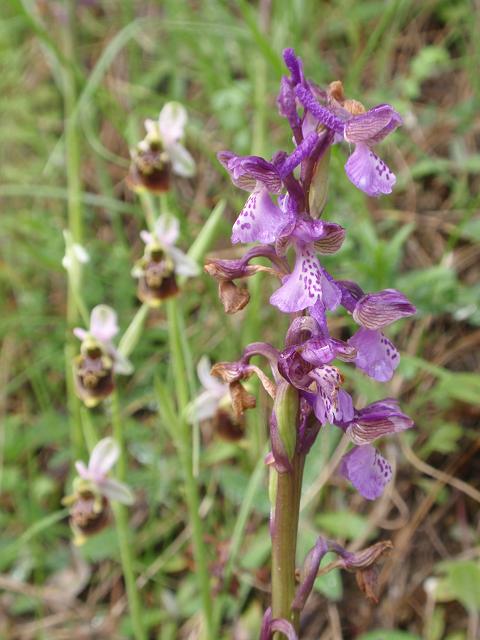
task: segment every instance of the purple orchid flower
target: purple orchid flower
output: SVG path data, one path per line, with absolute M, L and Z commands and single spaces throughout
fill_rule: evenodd
M 381 104 L 364 113 L 352 115 L 344 111 L 344 120 L 327 108 L 320 105 L 310 90 L 304 86 L 298 85 L 295 91 L 297 97 L 303 105 L 318 121 L 338 135 L 342 136 L 345 141 L 355 145 L 354 151 L 349 158 L 345 166 L 345 170 L 350 181 L 358 188 L 373 197 L 391 193 L 397 179 L 385 163 L 372 151 L 372 147 L 403 123 L 399 114 L 389 104 Z
M 292 313 L 309 308 L 320 302 L 325 309 L 334 310 L 341 302 L 341 292 L 332 279 L 328 275 L 317 257 L 316 252 L 327 254 L 335 253 L 342 245 L 345 235 L 345 230 L 340 225 L 313 219 L 297 213 L 294 223 L 280 233 L 277 244 L 285 251 L 289 244 L 293 245 L 296 255 L 294 270 L 282 280 L 282 286 L 270 297 L 270 303 L 286 313 Z M 288 196 L 282 203 L 283 208 L 289 208 L 291 200 Z
M 340 468 L 340 474 L 350 481 L 363 497 L 369 500 L 373 500 L 381 496 L 385 487 L 391 479 L 392 475 L 392 467 L 379 453 L 372 445 L 364 445 L 353 448 L 343 457 Z
M 357 353 L 355 361 L 356 366 L 363 371 L 370 377 L 380 382 L 386 382 L 390 380 L 399 364 L 400 360 L 399 352 L 390 340 L 380 331 L 372 330 L 361 327 L 347 342 L 356 349 Z
M 373 403 L 360 410 L 355 410 L 353 416 L 348 420 L 336 420 L 335 424 L 343 429 L 355 445 L 343 458 L 340 467 L 340 473 L 351 482 L 365 499 L 374 500 L 381 495 L 392 474 L 391 466 L 370 443 L 383 436 L 401 432 L 414 426 L 413 422 L 407 415 L 400 411 L 397 401 L 389 398 Z

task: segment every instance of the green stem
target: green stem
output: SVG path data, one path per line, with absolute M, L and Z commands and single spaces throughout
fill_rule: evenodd
M 146 640 L 146 635 L 143 627 L 141 603 L 134 573 L 133 562 L 132 543 L 130 537 L 130 531 L 126 507 L 119 503 L 113 503 L 112 507 L 114 512 L 123 574 L 125 582 L 134 636 L 136 640 Z M 125 446 L 118 391 L 114 390 L 112 394 L 112 413 L 113 435 L 120 448 L 120 456 L 117 465 L 117 477 L 122 483 L 125 479 L 127 466 Z
M 291 622 L 298 633 L 299 623 L 299 616 L 292 614 L 291 607 L 295 592 L 295 566 L 300 500 L 304 463 L 304 456 L 294 455 L 292 462 L 292 471 L 288 473 L 277 473 L 277 481 L 274 518 L 272 529 L 272 618 L 283 618 Z M 276 633 L 273 639 L 278 640 L 281 638 L 281 633 Z
M 170 349 L 178 408 L 180 416 L 178 421 L 179 431 L 175 443 L 177 447 L 184 477 L 187 505 L 192 533 L 193 548 L 196 565 L 196 573 L 203 609 L 205 628 L 205 637 L 209 640 L 216 637 L 214 628 L 212 598 L 207 561 L 206 547 L 204 542 L 202 521 L 199 512 L 200 502 L 198 482 L 193 473 L 193 464 L 191 430 L 185 418 L 185 411 L 189 401 L 189 386 L 186 368 L 187 368 L 182 341 L 180 316 L 181 310 L 176 298 L 172 298 L 167 301 L 168 326 Z
M 80 142 L 74 114 L 76 106 L 76 89 L 75 76 L 73 71 L 75 46 L 74 19 L 74 5 L 71 0 L 66 4 L 67 10 L 67 24 L 64 30 L 64 46 L 66 58 L 72 64 L 63 66 L 63 87 L 64 109 L 65 144 L 68 201 L 68 225 L 73 241 L 81 244 L 83 229 L 83 220 L 81 199 L 82 195 L 80 160 Z M 78 319 L 77 303 L 73 285 L 69 281 L 67 295 L 67 343 L 65 349 L 67 394 L 70 424 L 70 435 L 73 458 L 81 457 L 83 446 L 82 429 L 80 411 L 80 402 L 75 393 L 72 365 L 72 361 L 76 353 L 76 346 L 72 331 Z

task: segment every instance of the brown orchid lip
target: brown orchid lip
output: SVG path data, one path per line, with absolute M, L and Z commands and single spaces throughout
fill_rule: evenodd
M 79 494 L 70 509 L 70 520 L 73 527 L 77 529 L 83 534 L 87 536 L 98 533 L 108 525 L 110 520 L 110 510 L 109 503 L 106 497 L 102 496 L 101 497 L 95 496 L 91 491 L 86 491 Z

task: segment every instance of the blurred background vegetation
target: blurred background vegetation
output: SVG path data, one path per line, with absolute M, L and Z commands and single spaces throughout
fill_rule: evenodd
M 218 0 L 79 0 L 70 5 L 54 0 L 8 0 L 2 3 L 0 28 L 1 286 L 0 417 L 0 639 L 131 638 L 115 532 L 109 528 L 75 550 L 60 499 L 70 489 L 72 464 L 65 390 L 66 276 L 61 264 L 70 193 L 66 177 L 65 104 L 73 114 L 79 146 L 84 244 L 92 257 L 84 276 L 84 296 L 90 308 L 103 301 L 116 309 L 124 330 L 138 307 L 130 269 L 143 250 L 137 234 L 145 226 L 139 202 L 125 186 L 130 146 L 140 138 L 145 117 L 155 117 L 166 100 L 181 100 L 189 111 L 188 145 L 199 165 L 196 179 L 178 181 L 168 204 L 181 219 L 183 250 L 194 240 L 213 207 L 224 197 L 228 202 L 211 251 L 228 250 L 231 224 L 244 200 L 215 160 L 215 152 L 224 148 L 270 156 L 277 148 L 291 148 L 287 126 L 277 114 L 275 101 L 282 69 L 281 49 L 292 45 L 304 59 L 307 75 L 322 84 L 341 78 L 348 96 L 369 106 L 388 101 L 403 115 L 405 123 L 382 148 L 382 155 L 399 177 L 393 196 L 372 201 L 352 187 L 344 175 L 345 149 L 333 148 L 330 199 L 325 215 L 348 228 L 342 252 L 325 262 L 335 277 L 354 278 L 368 291 L 391 286 L 403 290 L 419 308 L 417 318 L 399 324 L 390 334 L 403 351 L 402 362 L 388 390 L 349 370 L 348 381 L 361 403 L 395 394 L 416 422 L 416 429 L 388 442 L 386 453 L 395 462 L 396 480 L 378 503 L 367 503 L 337 478 L 326 462 L 338 443 L 338 433 L 324 428 L 307 465 L 299 560 L 321 531 L 359 549 L 365 542 L 390 537 L 396 548 L 380 574 L 381 598 L 377 607 L 363 599 L 352 576 L 334 573 L 319 578 L 304 615 L 303 639 L 472 640 L 480 631 L 479 405 L 480 323 L 480 216 L 480 6 L 476 0 L 331 0 L 282 0 L 257 2 Z M 152 381 L 155 372 L 170 378 L 166 319 L 162 309 L 152 312 L 133 359 L 136 373 L 120 382 L 129 457 L 128 479 L 139 500 L 130 512 L 145 619 L 152 639 L 198 638 L 198 605 L 188 526 L 176 455 L 156 410 Z M 200 475 L 212 577 L 220 593 L 234 530 L 237 554 L 230 559 L 231 580 L 224 610 L 223 638 L 255 639 L 268 598 L 268 502 L 260 458 L 265 440 L 266 400 L 261 402 L 240 443 L 222 440 L 211 426 L 203 425 Z M 225 317 L 213 282 L 206 275 L 186 284 L 187 332 L 195 364 L 204 353 L 214 361 L 236 358 L 248 339 L 265 339 L 280 347 L 285 324 L 266 302 L 274 284 L 266 278 L 254 285 L 254 302 L 237 316 Z M 92 415 L 100 434 L 110 433 L 109 403 Z M 332 322 L 337 335 L 350 327 L 346 317 Z

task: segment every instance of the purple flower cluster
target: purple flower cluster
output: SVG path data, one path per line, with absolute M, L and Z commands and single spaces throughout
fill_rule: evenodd
M 258 270 L 267 270 L 279 277 L 281 284 L 269 299 L 272 305 L 293 317 L 282 352 L 262 343 L 249 346 L 238 363 L 217 365 L 215 373 L 228 383 L 237 385 L 251 374 L 250 357 L 263 352 L 269 360 L 277 389 L 286 382 L 298 391 L 299 403 L 295 451 L 306 453 L 314 440 L 319 428 L 327 423 L 336 425 L 346 433 L 354 445 L 342 460 L 340 471 L 367 500 L 379 497 L 392 474 L 390 465 L 371 444 L 378 438 L 414 426 L 392 398 L 375 402 L 361 409 L 355 408 L 350 394 L 343 388 L 344 378 L 334 360 L 352 363 L 369 377 L 381 382 L 390 380 L 399 363 L 399 352 L 383 332 L 395 320 L 415 314 L 415 308 L 403 294 L 393 288 L 366 294 L 355 282 L 336 280 L 321 264 L 318 255 L 332 254 L 340 250 L 346 230 L 338 224 L 320 219 L 326 198 L 328 150 L 331 145 L 345 141 L 355 146 L 345 165 L 346 174 L 353 184 L 371 197 L 391 193 L 396 177 L 371 148 L 401 124 L 401 116 L 389 105 L 380 105 L 368 111 L 357 101 L 344 99 L 342 84 L 335 81 L 324 91 L 305 78 L 301 60 L 288 48 L 283 57 L 290 74 L 282 79 L 278 101 L 279 113 L 289 121 L 296 149 L 290 155 L 280 150 L 270 161 L 256 156 L 239 156 L 229 151 L 220 152 L 219 158 L 235 185 L 251 193 L 233 226 L 232 243 L 261 243 L 239 260 L 210 260 L 206 270 L 220 282 L 220 291 L 238 291 L 233 281 L 251 276 Z M 326 313 L 343 306 L 360 328 L 345 342 L 330 335 Z M 272 448 L 271 460 L 279 470 L 288 469 L 289 459 L 282 436 L 278 437 L 278 409 L 275 405 L 271 422 Z M 270 260 L 272 268 L 252 264 L 251 260 L 262 256 Z M 286 255 L 291 246 L 296 257 L 291 271 Z M 245 295 L 240 304 L 229 304 L 236 311 L 249 301 Z M 228 282 L 236 289 L 225 287 Z

